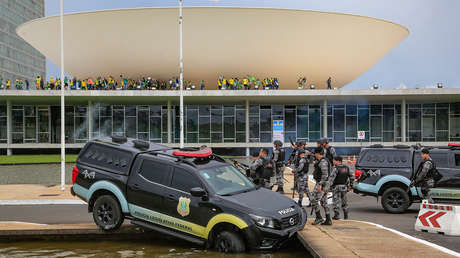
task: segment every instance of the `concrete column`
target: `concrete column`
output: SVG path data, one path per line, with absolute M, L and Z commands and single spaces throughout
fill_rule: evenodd
M 168 139 L 167 137 L 168 143 L 170 143 L 172 142 L 172 124 L 171 107 L 171 100 L 168 100 L 167 105 L 167 125 Z
M 406 142 L 406 99 L 403 99 L 401 105 L 401 134 L 402 142 Z
M 246 139 L 246 143 L 249 144 L 249 133 L 250 129 L 249 124 L 249 110 L 250 104 L 249 106 L 249 101 L 250 100 L 246 99 L 246 106 L 245 123 Z M 248 146 L 246 149 L 246 156 L 250 156 L 250 150 Z
M 94 115 L 93 108 L 93 104 L 91 100 L 88 100 L 88 138 L 89 140 L 92 139 L 93 131 L 93 113 Z
M 12 144 L 12 105 L 11 100 L 7 100 L 7 155 L 10 156 L 13 154 L 11 148 L 9 148 L 9 145 Z
M 327 138 L 328 137 L 327 132 L 328 132 L 327 121 L 327 108 L 328 102 L 327 104 L 327 99 L 324 99 L 323 104 L 323 137 Z

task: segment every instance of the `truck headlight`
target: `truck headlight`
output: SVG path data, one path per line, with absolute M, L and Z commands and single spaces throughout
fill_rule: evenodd
M 251 214 L 250 215 L 253 220 L 254 220 L 257 225 L 264 227 L 271 228 L 275 228 L 275 220 L 272 218 L 260 216 L 255 215 Z

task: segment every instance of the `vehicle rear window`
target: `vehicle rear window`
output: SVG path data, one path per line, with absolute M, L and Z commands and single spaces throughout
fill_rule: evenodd
M 86 164 L 90 166 L 98 167 L 115 173 L 128 175 L 130 166 L 132 159 L 132 155 L 130 152 L 98 144 L 92 144 L 87 148 L 86 148 L 85 152 L 80 155 L 78 161 Z
M 158 162 L 156 162 L 149 160 L 143 160 L 142 165 L 140 170 L 140 174 L 146 179 L 152 182 L 160 184 L 165 185 L 167 184 L 166 180 L 171 172 L 171 166 L 169 165 Z
M 202 187 L 200 182 L 196 176 L 190 173 L 183 169 L 179 168 L 175 168 L 171 184 L 171 187 L 185 192 L 189 193 L 192 188 L 197 187 Z
M 366 149 L 361 152 L 360 157 L 358 163 L 359 166 L 380 167 L 410 167 L 411 161 L 410 156 L 411 152 L 408 150 L 383 149 Z

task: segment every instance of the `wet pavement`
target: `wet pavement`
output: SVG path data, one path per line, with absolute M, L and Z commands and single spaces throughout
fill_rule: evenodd
M 160 258 L 165 257 L 215 258 L 213 257 L 226 258 L 289 258 L 310 257 L 301 244 L 297 242 L 292 242 L 285 248 L 276 252 L 260 252 L 237 254 L 222 254 L 214 251 L 201 249 L 191 244 L 177 240 L 172 241 L 157 239 L 148 239 L 144 240 L 127 240 L 105 241 L 26 241 L 0 243 L 0 257 L 85 257 L 156 257 Z

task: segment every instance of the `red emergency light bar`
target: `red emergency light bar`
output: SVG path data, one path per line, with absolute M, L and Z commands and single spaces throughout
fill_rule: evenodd
M 453 143 L 449 143 L 448 146 L 451 147 L 460 147 L 460 144 Z
M 189 151 L 181 150 L 175 151 L 174 150 L 173 155 L 177 156 L 190 157 L 202 158 L 211 156 L 212 154 L 212 149 L 207 147 L 196 151 Z

